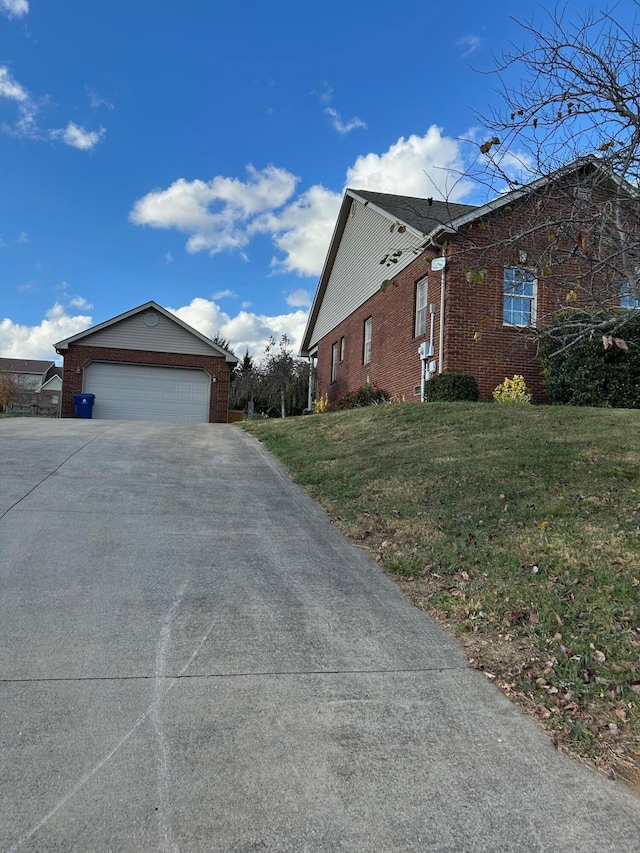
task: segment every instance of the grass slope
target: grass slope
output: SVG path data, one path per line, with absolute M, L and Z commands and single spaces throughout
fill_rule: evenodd
M 469 661 L 552 731 L 556 744 L 608 772 L 640 782 L 640 417 L 639 411 L 550 407 L 521 407 L 459 403 L 455 404 L 394 404 L 279 421 L 249 421 L 243 425 L 281 459 L 295 481 L 306 487 L 350 538 L 369 549 L 376 560 L 398 581 L 414 604 L 442 621 L 464 643 Z

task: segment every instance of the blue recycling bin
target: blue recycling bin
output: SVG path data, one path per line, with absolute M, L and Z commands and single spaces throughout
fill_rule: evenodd
M 73 397 L 76 417 L 87 419 L 92 419 L 92 411 L 95 399 L 95 395 L 91 393 L 87 393 L 85 394 L 74 394 Z

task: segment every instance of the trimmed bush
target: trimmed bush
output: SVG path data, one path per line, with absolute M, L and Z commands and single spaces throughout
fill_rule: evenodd
M 477 402 L 479 398 L 479 390 L 476 380 L 473 376 L 460 373 L 446 372 L 441 374 L 436 374 L 425 383 L 425 400 L 429 402 Z
M 365 384 L 355 391 L 346 393 L 338 397 L 334 404 L 334 408 L 339 409 L 348 409 L 378 404 L 389 401 L 389 394 L 382 390 L 378 389 L 375 385 Z
M 554 355 L 563 345 L 547 339 L 542 348 L 542 365 L 546 394 L 552 402 L 566 405 L 625 408 L 640 408 L 640 311 L 638 316 L 631 319 L 620 333 L 627 347 L 627 352 L 613 341 L 605 348 L 601 335 L 594 335 L 571 346 L 563 352 Z M 564 314 L 557 317 L 552 328 L 560 329 L 570 316 L 575 321 L 575 315 Z M 605 318 L 595 314 L 595 322 Z

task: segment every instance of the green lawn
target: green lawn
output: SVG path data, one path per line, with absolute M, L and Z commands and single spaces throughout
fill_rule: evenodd
M 640 411 L 559 407 L 521 407 L 458 403 L 454 404 L 392 404 L 285 420 L 249 421 L 242 424 L 284 462 L 294 480 L 307 488 L 349 537 L 368 548 L 385 570 L 397 580 L 414 604 L 435 616 L 463 641 L 469 661 L 550 729 L 558 745 L 614 774 L 640 781 Z

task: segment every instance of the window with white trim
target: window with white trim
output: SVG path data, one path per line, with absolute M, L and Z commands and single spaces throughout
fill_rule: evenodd
M 371 360 L 372 325 L 372 317 L 370 317 L 365 320 L 364 327 L 364 335 L 363 358 L 363 364 L 368 364 Z
M 345 357 L 345 337 L 343 336 L 340 340 L 340 362 L 343 362 Z
M 415 338 L 424 334 L 426 330 L 427 310 L 428 284 L 428 279 L 426 278 L 416 284 L 416 290 L 415 328 Z
M 513 267 L 504 269 L 503 300 L 503 324 L 521 327 L 531 326 L 535 324 L 536 314 L 537 281 L 534 271 L 524 267 Z
M 620 307 L 627 309 L 640 309 L 640 300 L 632 292 L 629 283 L 625 283 L 621 288 L 620 301 Z
M 335 382 L 337 378 L 338 358 L 338 342 L 334 342 L 332 346 L 331 357 L 331 382 Z

